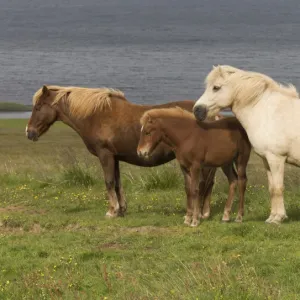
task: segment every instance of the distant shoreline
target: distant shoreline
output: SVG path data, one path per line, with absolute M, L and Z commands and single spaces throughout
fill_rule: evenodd
M 32 105 L 26 105 L 18 103 L 10 102 L 0 102 L 0 112 L 28 112 L 32 111 Z
M 0 102 L 0 112 L 2 113 L 27 112 L 31 112 L 32 110 L 32 105 L 26 105 L 18 103 L 10 102 Z M 229 109 L 225 109 L 221 111 L 221 115 L 223 113 L 224 115 L 231 114 L 232 114 L 232 111 Z

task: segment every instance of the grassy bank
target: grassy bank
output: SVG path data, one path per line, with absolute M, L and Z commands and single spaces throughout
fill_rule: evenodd
M 300 299 L 300 247 L 299 234 L 300 230 L 299 187 L 298 170 L 287 166 L 285 199 L 289 220 L 280 226 L 266 225 L 264 221 L 270 212 L 265 172 L 259 159 L 253 154 L 248 168 L 249 184 L 247 190 L 245 217 L 242 224 L 220 222 L 227 193 L 227 185 L 223 174 L 218 172 L 212 200 L 212 217 L 195 229 L 184 226 L 185 198 L 181 174 L 175 161 L 161 167 L 146 169 L 122 164 L 122 178 L 128 201 L 128 212 L 125 218 L 109 220 L 104 218 L 107 204 L 103 177 L 97 159 L 90 155 L 77 135 L 62 124 L 57 124 L 37 143 L 29 142 L 24 136 L 25 120 L 0 120 L 0 222 L 0 299 Z
M 25 105 L 17 103 L 5 102 L 0 102 L 0 112 L 15 112 L 30 111 L 32 110 L 32 106 L 30 105 Z

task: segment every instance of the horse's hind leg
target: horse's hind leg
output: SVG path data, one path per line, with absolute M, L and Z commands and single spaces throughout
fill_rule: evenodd
M 226 222 L 230 221 L 230 215 L 233 201 L 235 192 L 235 188 L 237 183 L 237 174 L 232 163 L 226 166 L 222 167 L 223 172 L 224 172 L 227 177 L 229 183 L 229 187 L 228 196 L 225 206 L 223 215 L 222 220 L 222 221 Z
M 106 187 L 109 199 L 109 209 L 106 214 L 107 217 L 114 217 L 118 216 L 119 212 L 119 203 L 117 195 L 115 189 L 115 161 L 114 157 L 112 153 L 105 149 L 101 149 L 100 153 L 98 155 L 104 174 Z
M 126 213 L 127 205 L 126 200 L 121 182 L 120 173 L 119 161 L 116 158 L 115 161 L 115 190 L 118 200 L 120 207 L 119 214 L 120 216 L 124 216 L 125 211 Z
M 250 151 L 248 154 L 244 154 L 239 156 L 237 160 L 237 167 L 238 179 L 239 199 L 239 205 L 238 212 L 237 216 L 235 220 L 237 222 L 242 222 L 242 221 L 244 214 L 244 208 L 245 194 L 247 182 L 246 169 L 248 161 L 250 156 Z
M 201 214 L 203 219 L 205 219 L 209 218 L 210 214 L 210 203 L 212 191 L 214 183 L 214 179 L 217 168 L 204 168 L 203 171 L 203 175 L 205 183 L 204 186 L 203 197 L 203 201 L 202 214 Z
M 269 187 L 271 199 L 271 213 L 270 217 L 265 221 L 268 223 L 273 223 L 278 224 L 282 221 L 287 218 L 284 203 L 283 193 L 284 187 L 284 168 L 286 157 L 276 156 L 272 154 L 268 154 L 266 157 L 269 167 L 268 173 L 269 171 L 268 178 L 270 175 L 272 182 L 272 188 Z

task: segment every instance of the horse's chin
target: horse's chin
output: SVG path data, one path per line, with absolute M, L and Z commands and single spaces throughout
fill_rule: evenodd
M 220 113 L 221 109 L 219 108 L 212 108 L 214 109 L 209 109 L 207 112 L 206 118 L 213 118 L 215 117 Z
M 152 155 L 148 153 L 146 154 L 144 154 L 140 156 L 140 157 L 146 161 L 150 161 L 152 157 Z

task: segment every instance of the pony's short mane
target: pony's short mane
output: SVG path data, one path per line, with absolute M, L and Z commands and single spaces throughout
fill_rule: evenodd
M 166 117 L 173 118 L 187 118 L 195 120 L 195 118 L 193 114 L 181 108 L 176 106 L 177 107 L 169 108 L 163 108 L 153 109 L 146 111 L 143 115 L 140 120 L 141 125 L 144 126 L 146 122 L 147 122 L 149 118 L 153 119 L 160 118 L 168 118 Z
M 234 67 L 230 66 L 223 65 L 223 66 L 214 67 L 212 71 L 208 75 L 206 78 L 206 84 L 213 85 L 218 78 L 223 78 L 225 85 L 232 82 L 234 87 L 235 92 L 236 96 L 238 94 L 241 101 L 246 102 L 256 99 L 260 96 L 268 89 L 272 91 L 278 92 L 290 97 L 299 98 L 298 90 L 291 84 L 285 86 L 277 82 L 270 77 L 261 73 L 245 71 Z
M 118 90 L 110 88 L 89 88 L 77 87 L 69 86 L 71 87 L 55 86 L 46 86 L 51 91 L 57 92 L 53 100 L 52 105 L 56 104 L 60 101 L 65 101 L 68 105 L 70 113 L 75 116 L 83 118 L 88 116 L 99 110 L 101 111 L 107 108 L 111 108 L 111 97 L 117 97 L 123 100 L 126 100 L 124 93 Z M 33 95 L 33 105 L 39 102 L 43 93 L 41 88 Z

